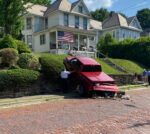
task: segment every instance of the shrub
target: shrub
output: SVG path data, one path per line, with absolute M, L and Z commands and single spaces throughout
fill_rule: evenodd
M 128 41 L 128 44 L 126 40 L 124 41 L 119 42 L 116 44 L 111 45 L 107 46 L 108 45 L 103 46 L 100 51 L 104 53 L 104 54 L 108 54 L 109 57 L 125 59 L 133 60 L 144 65 L 148 67 L 150 67 L 150 61 L 149 63 L 150 59 L 150 37 L 143 38 L 143 37 L 141 38 L 136 40 L 131 42 L 132 41 Z
M 31 53 L 31 51 L 28 45 L 22 41 L 16 40 L 15 40 L 17 47 L 17 49 L 19 54 L 24 53 Z
M 17 49 L 17 46 L 15 40 L 9 35 L 5 36 L 0 42 L 0 49 L 7 48 L 12 48 Z
M 0 71 L 0 91 L 9 90 L 9 91 L 17 89 L 21 89 L 23 87 L 30 86 L 35 82 L 38 80 L 39 76 L 39 72 L 31 70 L 23 69 L 12 69 L 14 70 Z
M 29 69 L 38 70 L 40 67 L 39 61 L 37 57 L 32 54 L 28 53 L 22 53 L 21 55 L 20 53 L 19 59 L 17 63 L 21 68 L 25 69 Z
M 44 74 L 48 79 L 53 80 L 55 81 L 59 79 L 61 70 L 64 69 L 63 60 L 66 56 L 67 55 L 54 55 L 48 54 L 46 55 L 45 55 L 41 57 L 40 58 L 41 67 L 42 71 Z
M 9 67 L 16 64 L 18 58 L 18 54 L 17 50 L 16 50 L 12 48 L 5 48 L 1 50 L 0 51 L 0 56 L 2 59 L 2 64 L 5 66 L 9 66 Z

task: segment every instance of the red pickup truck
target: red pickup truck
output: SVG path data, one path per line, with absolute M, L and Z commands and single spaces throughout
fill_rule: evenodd
M 75 86 L 81 96 L 90 95 L 91 95 L 94 93 L 101 95 L 99 96 L 108 97 L 114 97 L 116 93 L 120 92 L 116 84 L 115 83 L 114 79 L 113 79 L 109 76 L 103 72 L 102 73 L 102 68 L 100 64 L 93 59 L 92 58 L 82 57 L 77 57 L 71 56 L 64 59 L 64 64 L 67 70 L 72 72 L 71 75 L 71 84 Z

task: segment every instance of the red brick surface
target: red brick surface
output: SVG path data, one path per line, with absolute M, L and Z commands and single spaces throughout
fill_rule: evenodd
M 131 100 L 120 100 L 118 99 L 114 100 L 94 99 L 96 100 L 88 99 L 72 99 L 61 102 L 57 102 L 53 103 L 51 102 L 44 104 L 30 106 L 21 108 L 6 109 L 0 111 L 0 134 L 150 134 L 150 90 L 146 90 L 142 91 L 136 91 L 129 93 L 131 96 Z

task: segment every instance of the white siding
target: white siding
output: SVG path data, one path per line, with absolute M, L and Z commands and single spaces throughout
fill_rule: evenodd
M 75 16 L 77 16 L 73 14 L 69 14 L 69 27 L 71 27 L 75 28 Z M 64 27 L 64 13 L 63 12 L 59 12 L 59 25 L 63 25 Z M 79 28 L 82 29 L 83 29 L 83 17 L 81 16 L 79 16 Z M 89 23 L 90 21 L 87 17 L 87 29 L 89 29 L 90 24 Z
M 58 12 L 56 13 L 51 14 L 48 18 L 48 26 L 49 28 L 55 26 L 59 25 L 59 13 Z
M 34 52 L 49 52 L 50 50 L 50 45 L 49 41 L 50 43 L 49 37 L 49 33 L 48 32 L 46 33 L 42 33 L 34 36 L 34 44 L 33 48 Z M 40 35 L 41 35 L 44 34 L 46 35 L 46 44 L 42 45 L 40 43 Z
M 82 6 L 83 8 L 83 13 L 81 14 L 88 15 L 89 12 L 87 10 L 83 3 L 82 2 L 78 4 L 73 10 L 73 12 L 75 12 L 79 13 L 79 11 L 78 6 Z

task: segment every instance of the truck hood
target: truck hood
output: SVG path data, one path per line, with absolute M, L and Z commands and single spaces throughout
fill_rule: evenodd
M 114 82 L 114 79 L 113 79 L 109 76 L 103 72 L 81 72 L 82 75 L 90 80 L 90 81 L 95 82 Z

